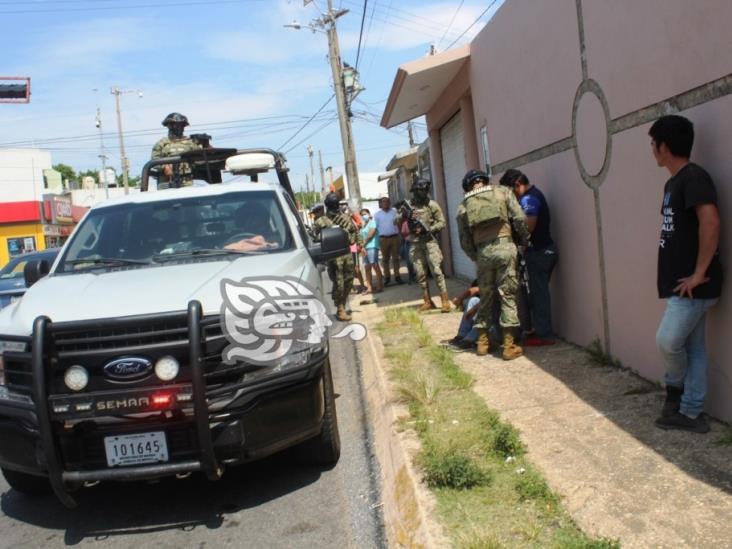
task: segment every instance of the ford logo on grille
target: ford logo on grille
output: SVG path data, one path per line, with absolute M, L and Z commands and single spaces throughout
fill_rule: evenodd
M 111 379 L 117 381 L 133 381 L 141 379 L 149 375 L 151 372 L 153 365 L 151 361 L 142 357 L 127 357 L 114 360 L 106 364 L 103 369 L 106 376 Z

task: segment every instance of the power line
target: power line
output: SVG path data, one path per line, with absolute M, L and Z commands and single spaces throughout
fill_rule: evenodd
M 474 22 L 462 32 L 452 43 L 448 45 L 446 49 L 449 49 L 463 37 L 474 25 L 478 23 L 481 18 L 490 10 L 497 0 L 492 0 L 488 7 L 477 17 Z
M 109 10 L 136 9 L 143 8 L 166 7 L 179 7 L 209 5 L 237 4 L 255 2 L 261 2 L 265 0 L 196 0 L 194 1 L 178 1 L 171 3 L 161 3 L 109 6 L 102 6 L 74 7 L 52 8 L 37 9 L 11 10 L 0 11 L 0 14 L 30 14 L 60 12 L 79 12 Z
M 363 6 L 363 10 L 360 27 L 358 44 L 355 65 L 355 69 L 358 69 L 361 50 L 362 40 L 366 15 L 368 0 L 364 0 Z
M 311 139 L 315 135 L 324 129 L 338 119 L 336 115 L 330 120 L 326 122 L 318 128 L 313 132 L 305 137 L 300 141 L 285 151 L 284 150 L 284 154 L 286 154 L 300 146 Z
M 449 24 L 445 30 L 444 34 L 443 35 L 440 39 L 437 44 L 438 49 L 440 47 L 439 46 L 442 42 L 454 23 L 456 18 L 464 3 L 464 0 L 461 0 L 461 1 L 459 5 L 455 11 L 451 19 Z
M 286 145 L 290 142 L 304 129 L 309 125 L 312 121 L 330 102 L 335 96 L 334 92 L 314 114 L 288 139 L 279 147 L 280 151 Z

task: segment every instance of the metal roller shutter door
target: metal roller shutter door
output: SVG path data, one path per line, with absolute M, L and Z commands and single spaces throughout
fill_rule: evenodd
M 465 160 L 463 127 L 460 112 L 455 115 L 440 129 L 440 144 L 442 153 L 444 178 L 446 189 L 447 209 L 446 216 L 448 220 L 454 272 L 458 276 L 472 280 L 476 274 L 475 265 L 463 251 L 460 245 L 457 224 L 455 217 L 457 209 L 463 198 L 461 181 L 467 170 Z

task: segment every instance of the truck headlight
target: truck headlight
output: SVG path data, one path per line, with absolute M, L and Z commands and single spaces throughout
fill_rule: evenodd
M 173 356 L 164 356 L 157 361 L 154 367 L 155 374 L 161 381 L 171 381 L 178 375 L 180 367 L 178 362 Z
M 64 382 L 67 387 L 73 391 L 81 391 L 86 387 L 89 381 L 89 375 L 86 369 L 82 366 L 78 365 L 74 365 L 67 369 L 64 376 Z

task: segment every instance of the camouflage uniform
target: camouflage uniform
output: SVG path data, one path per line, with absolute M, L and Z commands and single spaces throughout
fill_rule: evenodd
M 413 199 L 407 203 L 412 209 L 417 219 L 423 223 L 429 229 L 431 234 L 425 233 L 418 234 L 410 226 L 410 237 L 411 241 L 410 258 L 414 266 L 417 281 L 423 289 L 428 289 L 427 272 L 428 264 L 441 294 L 447 293 L 445 278 L 441 268 L 443 257 L 437 241 L 430 235 L 441 231 L 445 226 L 445 221 L 443 213 L 438 203 L 432 199 L 425 203 Z
M 475 327 L 485 332 L 491 325 L 491 314 L 493 302 L 497 293 L 501 302 L 500 325 L 504 330 L 504 358 L 506 358 L 506 336 L 510 334 L 510 342 L 513 347 L 513 335 L 510 330 L 520 327 L 516 300 L 519 283 L 517 271 L 517 248 L 512 237 L 512 229 L 515 238 L 522 245 L 528 242 L 529 234 L 525 215 L 511 189 L 498 185 L 483 185 L 467 193 L 457 212 L 457 221 L 461 247 L 476 264 L 481 297 L 479 310 L 476 316 Z M 521 348 L 514 346 L 519 352 Z
M 153 147 L 151 158 L 154 159 L 176 156 L 188 151 L 201 149 L 202 147 L 186 136 L 178 138 L 167 136 L 159 140 Z M 181 177 L 181 186 L 192 186 L 193 182 L 191 167 L 186 163 L 181 163 L 172 167 L 178 170 Z M 169 188 L 170 180 L 161 174 L 158 184 L 159 189 Z
M 336 307 L 345 307 L 349 295 L 352 288 L 355 274 L 355 268 L 350 252 L 337 258 L 330 260 L 327 265 L 328 274 L 332 282 L 332 297 Z M 327 214 L 316 219 L 313 223 L 313 234 L 315 242 L 320 240 L 320 233 L 324 227 L 340 226 L 348 235 L 350 244 L 357 243 L 362 246 L 362 240 L 358 231 L 350 216 L 339 212 L 328 212 Z

